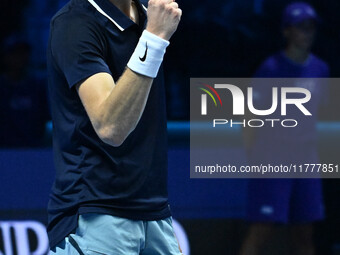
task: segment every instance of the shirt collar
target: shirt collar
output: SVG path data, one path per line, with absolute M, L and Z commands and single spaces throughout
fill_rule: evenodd
M 123 13 L 114 5 L 107 0 L 88 0 L 89 3 L 100 13 L 112 22 L 119 30 L 123 31 L 129 27 L 135 24 L 134 22 Z M 137 6 L 139 12 L 142 11 L 146 17 L 146 7 L 143 5 L 137 0 L 135 0 L 135 2 Z

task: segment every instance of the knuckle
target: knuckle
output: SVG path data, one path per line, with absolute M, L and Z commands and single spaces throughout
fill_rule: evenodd
M 178 8 L 174 9 L 173 10 L 174 15 L 175 14 L 179 14 L 179 12 L 180 12 Z
M 179 7 L 177 3 L 176 2 L 172 2 L 174 3 L 171 3 L 172 7 L 176 9 Z
M 167 12 L 172 12 L 173 8 L 169 5 L 168 4 L 165 8 Z
M 182 10 L 180 9 L 178 9 L 176 13 L 176 17 L 179 18 L 181 18 L 182 14 Z
M 166 9 L 167 6 L 166 3 L 162 2 L 160 2 L 159 5 L 162 9 Z

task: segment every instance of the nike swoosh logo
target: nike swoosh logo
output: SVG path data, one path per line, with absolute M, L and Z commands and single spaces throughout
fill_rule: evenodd
M 148 50 L 147 41 L 146 43 L 146 48 L 145 53 L 143 57 L 139 57 L 140 61 L 143 62 L 146 60 Z

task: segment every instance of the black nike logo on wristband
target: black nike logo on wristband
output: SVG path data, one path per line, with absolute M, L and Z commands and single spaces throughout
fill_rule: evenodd
M 143 62 L 146 60 L 148 50 L 147 41 L 146 43 L 146 48 L 145 53 L 143 57 L 139 57 L 140 61 Z

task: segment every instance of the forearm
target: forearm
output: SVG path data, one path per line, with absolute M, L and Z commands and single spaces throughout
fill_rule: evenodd
M 139 121 L 143 113 L 148 97 L 152 85 L 153 79 L 136 73 L 127 68 L 107 97 L 99 106 L 97 110 L 98 117 L 96 129 L 99 131 L 100 135 L 105 142 L 113 146 L 119 146 L 135 128 Z
M 162 62 L 166 47 L 169 45 L 169 39 L 177 28 L 181 15 L 181 11 L 178 7 L 177 3 L 166 0 L 150 0 L 147 13 L 148 19 L 148 24 L 146 29 L 141 36 L 133 54 L 127 64 L 127 68 L 116 83 L 109 73 L 98 73 L 90 77 L 77 87 L 79 95 L 97 134 L 101 140 L 113 146 L 118 146 L 122 144 L 127 137 L 136 127 L 144 111 L 152 84 L 153 78 L 157 77 L 158 70 Z

